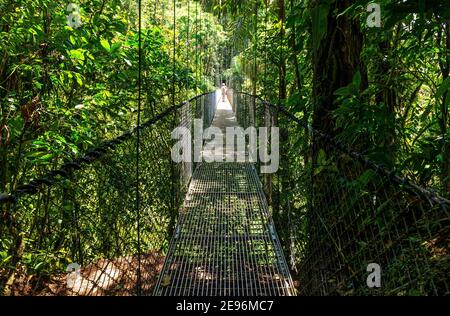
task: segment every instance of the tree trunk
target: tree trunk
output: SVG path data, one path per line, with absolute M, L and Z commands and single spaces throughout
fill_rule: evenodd
M 330 294 L 334 291 L 339 292 L 343 280 L 348 280 L 352 272 L 352 267 L 343 261 L 338 249 L 328 246 L 338 240 L 337 231 L 348 229 L 348 225 L 342 218 L 347 208 L 345 196 L 338 179 L 352 173 L 350 165 L 341 164 L 341 153 L 335 153 L 328 141 L 319 137 L 316 132 L 313 136 L 313 159 L 311 208 L 308 214 L 309 230 L 309 243 L 307 247 L 307 253 L 314 253 L 319 249 L 328 249 L 326 261 L 318 259 L 310 263 L 309 274 L 320 274 L 323 282 L 318 280 L 310 283 L 311 291 L 317 291 Z M 319 43 L 314 43 L 316 48 L 313 55 L 313 94 L 314 100 L 313 125 L 314 129 L 335 137 L 339 132 L 336 128 L 332 113 L 338 106 L 335 91 L 350 84 L 353 80 L 354 75 L 359 71 L 361 75 L 361 90 L 367 86 L 367 73 L 360 56 L 363 48 L 363 36 L 360 30 L 359 21 L 346 15 L 338 16 L 357 1 L 355 0 L 338 0 L 331 3 L 327 9 L 327 28 Z M 337 173 L 325 169 L 323 158 L 339 167 Z M 315 9 L 321 12 L 325 9 L 322 1 L 314 1 Z M 330 227 L 334 227 L 333 232 L 325 233 Z M 325 152 L 325 157 L 318 153 Z M 345 265 L 346 269 L 340 268 Z M 317 21 L 312 22 L 317 25 Z
M 367 87 L 367 73 L 365 67 L 362 62 L 360 56 L 363 46 L 363 36 L 360 30 L 359 22 L 344 15 L 339 17 L 334 12 L 335 8 L 340 13 L 356 2 L 355 0 L 342 0 L 340 1 L 334 1 L 331 5 L 328 14 L 328 24 L 326 32 L 318 48 L 314 53 L 313 58 L 313 81 L 314 105 L 313 124 L 315 128 L 331 135 L 336 135 L 335 123 L 331 116 L 331 112 L 337 108 L 335 92 L 339 88 L 346 86 L 352 82 L 353 77 L 357 71 L 360 71 L 362 79 L 360 88 Z M 321 148 L 321 144 L 320 140 L 316 140 L 315 153 Z
M 376 95 L 375 98 L 377 104 L 384 104 L 385 109 L 390 120 L 395 121 L 395 116 L 396 108 L 398 108 L 397 94 L 395 88 L 393 87 L 394 83 L 391 81 L 393 69 L 390 63 L 389 52 L 392 48 L 389 40 L 386 40 L 379 43 L 378 46 L 380 55 L 377 63 L 376 78 L 375 79 L 381 88 Z M 395 130 L 395 124 L 390 124 L 386 127 L 386 131 L 384 141 L 384 150 L 388 159 L 394 164 L 395 159 L 396 145 Z M 372 146 L 375 144 L 366 144 L 362 146 Z

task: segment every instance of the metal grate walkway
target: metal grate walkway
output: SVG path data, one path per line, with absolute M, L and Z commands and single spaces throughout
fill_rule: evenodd
M 236 163 L 215 162 L 199 164 L 193 175 L 188 193 L 162 271 L 155 290 L 155 295 L 184 296 L 247 296 L 294 295 L 295 291 L 285 258 L 268 211 L 268 206 L 254 165 L 250 163 Z M 235 120 L 230 108 L 217 110 L 213 125 L 223 128 L 225 124 L 235 126 Z

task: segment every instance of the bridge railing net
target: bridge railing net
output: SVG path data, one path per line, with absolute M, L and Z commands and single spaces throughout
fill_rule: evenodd
M 275 117 L 285 139 L 280 151 L 280 168 L 275 176 L 262 175 L 265 180 L 273 217 L 300 293 L 306 295 L 450 295 L 450 203 L 432 192 L 422 188 L 374 163 L 334 138 L 313 129 L 282 108 L 262 101 L 249 95 L 235 94 L 237 105 L 237 116 L 243 127 L 268 121 L 266 116 Z M 381 267 L 380 284 L 377 284 L 377 268 L 373 263 Z M 253 120 L 251 115 L 252 111 L 257 117 Z
M 171 140 L 171 131 L 178 126 L 185 126 L 192 132 L 194 118 L 203 119 L 206 125 L 210 124 L 215 110 L 215 93 L 206 94 L 174 107 L 141 125 L 140 132 L 139 187 L 139 210 L 137 206 L 136 156 L 137 142 L 136 128 L 113 141 L 108 141 L 76 160 L 22 187 L 8 196 L 3 195 L 0 205 L 3 213 L 13 214 L 0 224 L 0 239 L 3 262 L 0 262 L 0 289 L 3 295 L 142 295 L 151 294 L 164 260 L 164 256 L 178 215 L 178 209 L 184 196 L 193 166 L 190 162 L 174 164 L 171 158 L 171 149 L 175 140 Z

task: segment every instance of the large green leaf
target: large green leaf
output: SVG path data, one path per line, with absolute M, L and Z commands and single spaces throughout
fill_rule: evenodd
M 104 39 L 101 39 L 100 42 L 101 46 L 107 51 L 110 52 L 111 48 L 110 44 L 109 44 L 108 40 Z

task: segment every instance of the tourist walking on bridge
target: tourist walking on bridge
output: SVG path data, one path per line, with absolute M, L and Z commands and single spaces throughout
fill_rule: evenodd
M 225 83 L 222 83 L 221 92 L 222 90 L 222 101 L 225 102 L 226 102 L 227 94 L 227 87 Z

